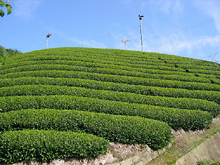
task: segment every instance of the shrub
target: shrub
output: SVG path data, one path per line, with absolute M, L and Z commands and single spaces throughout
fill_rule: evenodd
M 22 85 L 24 86 L 19 85 L 21 86 L 17 86 L 2 88 L 0 88 L 0 96 L 33 95 L 69 95 L 85 97 L 99 98 L 100 99 L 117 101 L 124 102 L 144 104 L 151 105 L 169 107 L 184 109 L 196 110 L 196 109 L 210 112 L 211 113 L 215 116 L 219 114 L 220 112 L 220 105 L 214 102 L 203 100 L 188 98 L 176 98 L 168 97 L 152 96 L 148 96 L 137 94 L 132 93 L 124 92 L 109 91 L 89 89 L 77 87 L 58 86 L 50 85 Z
M 115 75 L 130 76 L 135 77 L 152 78 L 172 80 L 199 82 L 210 83 L 210 80 L 203 78 L 190 76 L 174 75 L 169 75 L 168 76 L 169 72 L 164 72 L 164 74 L 162 74 L 163 72 L 159 74 L 156 74 L 157 72 L 153 70 L 151 70 L 147 71 L 150 72 L 147 74 L 142 72 L 122 70 L 114 68 L 115 69 L 107 68 L 96 68 L 92 67 L 76 66 L 67 65 L 53 64 L 39 64 L 37 65 L 30 65 L 17 67 L 4 70 L 2 70 L 1 69 L 0 74 L 14 73 L 17 72 L 28 71 L 47 70 L 57 70 L 76 71 L 80 71 L 105 74 Z M 148 74 L 152 72 L 153 71 L 154 74 Z
M 40 85 L 38 84 L 46 85 L 50 85 L 71 86 L 82 87 L 100 90 L 109 90 L 123 92 L 128 92 L 140 94 L 144 95 L 161 96 L 169 97 L 182 98 L 194 98 L 206 100 L 210 101 L 214 101 L 220 104 L 220 92 L 218 91 L 210 91 L 194 90 L 190 90 L 174 88 L 154 87 L 152 86 L 134 85 L 125 84 L 121 83 L 105 82 L 93 80 L 72 78 L 57 78 L 35 77 L 19 77 L 21 78 L 6 79 L 2 79 L 0 82 L 0 86 L 2 87 L 6 87 L 20 85 Z
M 215 71 L 217 70 L 209 70 L 195 69 L 190 69 L 189 71 L 193 73 L 198 73 L 207 74 L 216 75 L 220 76 L 220 71 L 219 70 Z
M 108 145 L 109 141 L 99 137 L 93 135 L 82 133 L 67 132 L 63 132 L 51 130 L 24 130 L 20 131 L 11 131 L 5 132 L 0 135 L 0 162 L 11 163 L 18 162 L 24 160 L 35 160 L 43 162 L 49 162 L 55 159 L 59 159 L 78 158 L 93 158 L 108 151 Z
M 13 111 L 5 113 L 0 113 L 0 122 L 1 120 L 0 129 L 2 131 L 22 129 L 53 129 L 61 131 L 67 131 L 82 132 L 91 133 L 98 136 L 109 140 L 113 142 L 119 142 L 129 144 L 133 144 L 137 143 L 142 144 L 148 144 L 151 148 L 156 149 L 162 148 L 167 145 L 170 140 L 171 136 L 171 130 L 167 123 L 161 122 L 155 120 L 138 117 L 131 116 L 111 115 L 107 114 L 90 112 L 79 111 L 61 110 L 43 109 L 33 110 L 29 109 L 27 110 Z
M 120 83 L 124 83 L 132 85 L 136 85 L 155 86 L 161 87 L 176 88 L 182 88 L 192 90 L 207 90 L 212 91 L 212 90 L 216 91 L 220 91 L 220 85 L 207 83 L 187 82 L 168 80 L 145 78 L 140 78 L 125 76 L 113 75 L 84 72 L 74 71 L 75 72 L 70 71 L 50 70 L 44 71 L 46 70 L 43 70 L 39 71 L 26 71 L 22 72 L 10 73 L 2 75 L 0 75 L 0 79 L 8 78 L 29 77 L 41 77 L 62 78 L 77 78 L 95 80 L 100 81 L 111 82 Z
M 186 130 L 193 129 L 191 130 L 198 129 L 202 129 L 206 127 L 211 123 L 212 119 L 212 115 L 209 113 L 204 111 L 194 110 L 177 109 L 164 107 L 147 105 L 139 104 L 134 104 L 122 102 L 102 100 L 93 98 L 83 97 L 70 96 L 60 95 L 61 96 L 54 95 L 49 96 L 16 96 L 0 97 L 0 105 L 2 112 L 25 109 L 31 109 L 29 108 L 36 109 L 46 108 L 53 109 L 73 109 L 78 110 L 111 114 L 119 115 L 138 116 L 144 117 L 166 122 L 173 128 L 176 129 L 182 128 Z

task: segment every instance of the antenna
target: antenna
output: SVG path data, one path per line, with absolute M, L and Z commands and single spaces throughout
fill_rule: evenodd
M 126 43 L 130 40 L 127 40 L 126 36 L 124 40 L 122 40 L 120 41 L 125 43 L 125 51 L 126 49 Z
M 46 36 L 46 47 L 48 50 L 48 41 L 49 37 L 53 34 L 49 34 L 49 32 Z
M 208 57 L 212 58 L 213 63 L 214 62 L 218 62 L 215 60 L 215 58 L 218 53 L 215 53 L 211 55 Z
M 142 19 L 144 16 L 143 15 L 139 15 L 140 24 L 140 28 L 141 42 L 142 52 L 143 54 L 143 43 L 142 30 Z

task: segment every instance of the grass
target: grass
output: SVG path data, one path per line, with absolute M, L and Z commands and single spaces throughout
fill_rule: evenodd
M 220 160 L 203 160 L 205 161 L 201 161 L 197 162 L 197 165 L 220 165 Z
M 211 124 L 209 128 L 204 130 L 205 133 L 203 134 L 199 133 L 191 135 L 189 133 L 181 136 L 181 137 L 173 139 L 173 146 L 164 153 L 156 158 L 147 165 L 170 165 L 174 164 L 177 160 L 179 158 L 185 155 L 206 140 L 217 133 L 220 132 L 220 121 L 219 121 Z M 212 165 L 208 163 L 211 163 L 219 162 L 218 160 L 214 161 L 210 160 L 203 160 L 205 161 L 200 161 L 198 165 Z M 217 164 L 212 164 L 215 165 L 219 165 Z M 220 116 L 220 115 L 218 116 L 219 118 Z

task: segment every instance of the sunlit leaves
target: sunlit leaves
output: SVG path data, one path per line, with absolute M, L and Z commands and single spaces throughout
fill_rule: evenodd
M 2 7 L 6 7 L 7 11 L 7 15 L 11 14 L 12 12 L 12 6 L 9 4 L 7 4 L 8 2 L 9 1 L 5 2 L 2 0 L 0 0 L 0 6 Z M 0 16 L 2 17 L 6 14 L 5 13 L 1 8 L 0 12 Z

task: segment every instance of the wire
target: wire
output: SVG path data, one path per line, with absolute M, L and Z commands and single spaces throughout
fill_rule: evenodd
M 90 40 L 94 40 L 107 37 L 116 35 L 117 34 L 119 34 L 125 32 L 130 31 L 134 29 L 138 28 L 141 26 L 138 26 L 125 30 L 118 32 L 114 33 L 114 34 L 110 34 L 98 37 L 93 38 Z
M 160 38 L 175 34 L 176 34 L 180 31 L 187 31 L 194 28 L 201 26 L 214 21 L 217 19 L 220 19 L 220 17 L 217 16 L 220 16 L 220 14 L 218 15 L 217 15 L 214 17 L 204 20 L 200 22 L 198 22 L 194 24 L 184 27 L 180 28 L 179 30 L 173 31 L 173 32 L 162 35 L 156 35 L 151 37 L 147 37 L 147 38 L 152 39 L 156 38 Z

